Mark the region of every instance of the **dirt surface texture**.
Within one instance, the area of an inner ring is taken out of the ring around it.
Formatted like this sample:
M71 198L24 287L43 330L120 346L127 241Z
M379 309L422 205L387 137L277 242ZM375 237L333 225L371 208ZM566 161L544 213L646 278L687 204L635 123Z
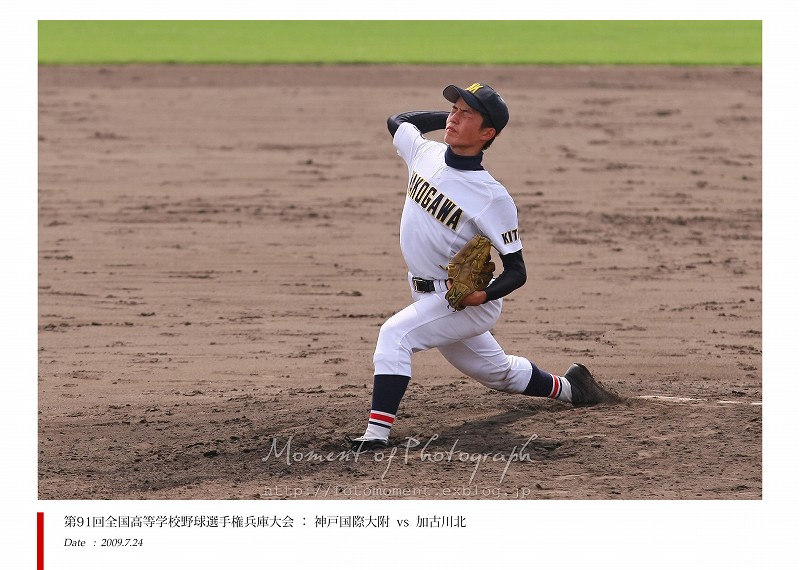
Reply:
M644 67L134 66L39 68L39 377L39 499L760 499L762 495L761 68ZM416 354L412 379L386 452L352 455L343 448L343 437L363 433L371 400L373 350L380 324L411 301L397 236L408 174L386 131L387 116L408 110L448 110L440 91L449 83L468 85L477 81L493 85L510 104L511 122L483 159L488 170L509 189L518 207L529 282L509 296L494 333L508 353L524 355L546 370L562 374L572 362L583 362L622 402L578 409L551 400L492 392L452 368L436 351Z

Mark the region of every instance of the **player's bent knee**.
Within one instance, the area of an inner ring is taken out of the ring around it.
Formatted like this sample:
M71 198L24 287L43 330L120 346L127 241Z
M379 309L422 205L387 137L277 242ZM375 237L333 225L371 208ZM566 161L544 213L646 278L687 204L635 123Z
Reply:
M399 375L412 377L410 355L402 351L395 351L389 352L377 350L373 356L374 372L377 375L385 374L388 375Z
M411 376L411 361L412 349L403 342L404 337L397 328L392 326L388 322L381 326L373 359L375 374L398 374L406 376Z

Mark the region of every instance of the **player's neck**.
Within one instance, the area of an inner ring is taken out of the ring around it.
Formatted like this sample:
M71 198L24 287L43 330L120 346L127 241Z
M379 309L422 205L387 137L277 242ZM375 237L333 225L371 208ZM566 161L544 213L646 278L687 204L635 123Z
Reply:
M449 167L461 170L484 170L482 164L483 152L479 150L477 154L469 155L465 155L457 154L452 147L448 146L444 155L445 162Z

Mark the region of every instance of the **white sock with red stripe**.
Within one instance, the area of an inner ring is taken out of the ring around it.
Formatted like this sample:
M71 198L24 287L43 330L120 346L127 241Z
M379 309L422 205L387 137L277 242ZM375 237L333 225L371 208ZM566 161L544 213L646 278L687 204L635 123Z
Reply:
M395 415L377 410L371 410L369 417L367 428L363 437L366 439L372 439L387 440L396 417Z
M572 392L570 383L565 377L556 376L551 374L553 381L553 389L548 397L563 402L568 403L572 403Z

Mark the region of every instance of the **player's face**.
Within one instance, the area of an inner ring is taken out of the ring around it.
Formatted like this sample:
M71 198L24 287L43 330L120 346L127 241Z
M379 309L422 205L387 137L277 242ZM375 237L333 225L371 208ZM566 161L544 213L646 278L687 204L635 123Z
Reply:
M465 155L477 155L481 150L484 144L494 136L495 128L482 128L483 118L481 113L467 105L461 97L453 105L446 123L444 142L449 145L456 154Z

